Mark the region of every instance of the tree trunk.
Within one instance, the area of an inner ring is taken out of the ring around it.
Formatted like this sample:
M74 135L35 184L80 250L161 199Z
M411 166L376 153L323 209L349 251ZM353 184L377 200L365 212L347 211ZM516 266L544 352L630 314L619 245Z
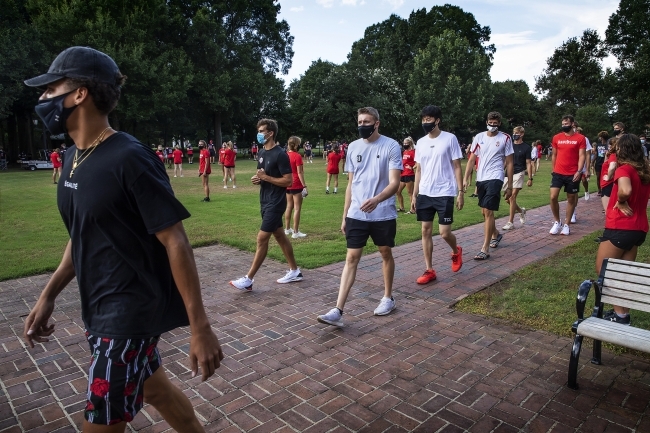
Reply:
M11 113L7 119L7 127L8 145L8 149L12 159L12 162L15 163L21 150L18 143L16 127L16 117L15 113Z
M213 122L215 138L214 141L215 147L216 145L219 150L221 147L222 140L221 125L221 114L220 112L216 112L214 113Z

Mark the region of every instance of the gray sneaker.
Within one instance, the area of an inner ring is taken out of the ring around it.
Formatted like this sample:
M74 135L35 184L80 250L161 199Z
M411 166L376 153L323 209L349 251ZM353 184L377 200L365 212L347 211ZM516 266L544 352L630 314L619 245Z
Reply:
M319 315L317 318L318 322L335 326L340 327L345 326L341 320L342 314L338 308L333 308L327 313L323 315Z
M521 206L521 211L519 219L520 219L520 222L523 226L526 222L526 208L522 207Z
M383 315L387 315L392 311L395 309L395 302L393 298L391 298L383 297L380 302L378 306L374 311L374 315L383 316Z

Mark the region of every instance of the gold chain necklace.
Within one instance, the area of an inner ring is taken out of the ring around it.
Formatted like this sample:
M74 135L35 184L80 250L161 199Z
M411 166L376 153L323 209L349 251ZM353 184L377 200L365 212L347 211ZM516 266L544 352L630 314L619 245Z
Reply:
M106 133L111 128L110 126L105 129L102 132L92 144L79 155L77 148L75 151L75 155L73 161L73 165L69 175L72 179L75 169L91 155L94 150L103 140Z

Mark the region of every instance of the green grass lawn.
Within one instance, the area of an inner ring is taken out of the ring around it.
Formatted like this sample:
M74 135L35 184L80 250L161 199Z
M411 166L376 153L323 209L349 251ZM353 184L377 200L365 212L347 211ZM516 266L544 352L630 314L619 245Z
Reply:
M68 237L56 206L56 186L51 183L51 171L45 170L33 172L17 169L0 172L0 254L2 261L0 268L0 280L35 274L56 269ZM249 183L256 167L253 160L238 160L236 169L238 189L223 189L220 177L220 167L215 165L210 180L212 202L202 203L203 194L197 164L184 164L185 174L183 178L170 178L178 198L193 215L184 224L193 247L221 243L251 252L255 250L255 241L261 220L259 209L259 188ZM315 158L313 164L305 164L305 176L310 192L308 197L304 200L300 230L308 235L305 239L293 240L295 255L301 267L312 268L343 260L346 252L345 238L340 232L346 177L340 174L339 194L325 194L325 164L321 158ZM538 207L549 203L550 162L542 161L540 172L535 178L534 187L523 189L518 200L519 204L527 208ZM420 239L420 226L414 215L399 214L396 242L399 245ZM454 229L481 222L482 217L475 198L470 198L468 190L465 209L454 214ZM268 256L284 261L280 248L272 241ZM505 215L508 208L503 203L497 216ZM367 246L367 252L375 251L375 246Z
M455 307L459 311L501 319L510 324L515 324L546 331L562 336L573 337L570 326L577 318L575 302L579 285L586 279L598 279L595 270L595 238L603 232L599 230L549 257L524 268L507 278L457 303ZM650 330L650 314L638 311L632 311L633 326ZM647 242L638 249L637 261L646 263L650 261L650 244ZM593 288L586 303L585 315L590 315L595 302ZM607 348L617 353L630 352L625 348L607 344Z

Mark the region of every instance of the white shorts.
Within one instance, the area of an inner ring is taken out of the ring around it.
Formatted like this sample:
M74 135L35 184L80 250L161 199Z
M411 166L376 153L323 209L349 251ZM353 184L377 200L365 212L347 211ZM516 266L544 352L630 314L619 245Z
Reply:
M513 175L513 186L512 184L513 189L522 189L524 185L524 178L526 174L526 170L520 172ZM507 183L504 178L504 184L502 188L503 191L505 191L507 187Z

